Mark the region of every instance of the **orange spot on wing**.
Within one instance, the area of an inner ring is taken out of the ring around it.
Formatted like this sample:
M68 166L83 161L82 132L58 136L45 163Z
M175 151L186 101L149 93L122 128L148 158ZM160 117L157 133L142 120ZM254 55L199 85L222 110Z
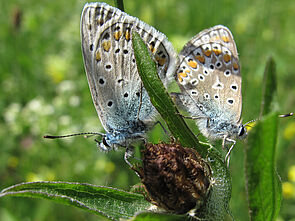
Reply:
M96 55L96 61L100 61L101 60L101 56L99 52L97 50Z
M199 59L199 63L200 61L203 65L205 63L205 59L204 56L198 55L195 56L195 57L198 61Z
M213 36L210 40L213 42L219 41L220 39L220 37L218 36Z
M153 45L152 46L150 43L149 48L152 53L155 53L155 49Z
M223 58L226 63L227 63L231 60L231 56L228 54L224 54Z
M229 42L229 37L225 36L222 36L222 40L227 43Z
M196 69L197 67L197 62L196 62L192 60L188 62L188 65L193 68Z
M183 80L181 76L178 76L178 80L180 83L184 81Z
M213 49L213 51L217 56L221 54L221 50L219 49Z
M103 49L108 52L109 51L111 46L111 42L109 41L104 41L102 44Z
M116 31L114 34L114 38L118 41L120 38L122 34L122 32L120 31Z
M212 51L211 50L207 50L203 53L208 57L212 54Z
M187 73L181 72L179 73L178 74L179 77L183 77L186 78L188 76Z
M127 41L129 41L131 36L130 33L131 32L127 29L125 33L125 37Z
M163 66L166 62L166 58L162 58L158 56L155 57L155 58L157 62L160 66Z
M235 64L234 62L233 67L235 70L238 70L239 66L236 62Z

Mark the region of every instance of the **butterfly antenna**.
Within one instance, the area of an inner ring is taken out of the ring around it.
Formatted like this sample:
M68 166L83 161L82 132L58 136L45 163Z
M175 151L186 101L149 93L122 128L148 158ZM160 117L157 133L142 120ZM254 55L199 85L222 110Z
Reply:
M250 125L247 125L251 123L259 120L259 118L255 119L254 119L245 123L245 124L242 125L244 126L248 126Z
M279 115L280 119L281 118L289 117L294 115L295 114L291 112L291 113Z
M279 118L283 118L292 116L295 114L293 112L286 114L278 115ZM256 121L260 119L259 118L249 121L242 126L250 126L248 124Z
M99 135L104 136L105 134L97 132L87 132L83 133L79 133L64 135L60 135L56 136L52 135L47 135L43 136L43 138L50 139L55 139L64 138L76 136L88 135L92 136L95 135Z

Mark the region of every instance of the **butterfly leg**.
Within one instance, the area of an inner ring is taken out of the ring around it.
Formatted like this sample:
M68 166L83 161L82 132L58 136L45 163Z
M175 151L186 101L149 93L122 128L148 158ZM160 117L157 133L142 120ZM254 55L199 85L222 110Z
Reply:
M206 218L198 217L198 213L197 209L193 208L194 209L189 210L186 215L188 216L189 220L206 221L207 220Z
M129 145L130 146L126 147L126 150L124 155L124 159L127 164L131 167L133 166L132 163L128 160L134 156L134 147Z
M225 141L232 142L232 144L230 148L229 148L227 153L225 157L225 161L227 165L227 167L229 167L230 157L231 152L236 143L236 141L232 139L228 138L227 138L225 135L222 143L223 149L225 146Z
M133 167L134 169L134 164L133 164L128 160L131 158L136 158L134 159L139 160L139 161L141 160L134 157L134 147L130 145L126 148L126 150L124 155L124 159L126 163L127 163L130 168L134 170L137 176L140 177L141 177L139 173L140 172L133 169ZM136 166L135 167L136 169Z
M180 113L177 113L177 114L186 119L190 119L195 120L205 118L207 117L199 117L189 116L185 116Z

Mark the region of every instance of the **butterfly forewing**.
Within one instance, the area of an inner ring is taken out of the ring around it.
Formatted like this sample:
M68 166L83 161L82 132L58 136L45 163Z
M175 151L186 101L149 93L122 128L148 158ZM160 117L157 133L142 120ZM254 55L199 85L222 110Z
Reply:
M143 39L149 48L157 64L159 76L163 81L166 86L175 70L177 57L172 46L168 41L165 36L157 31L152 27L133 17L115 8L103 3L90 3L85 6L82 13L81 26L82 50L87 77L91 92L94 104L104 128L109 132L115 130L128 130L131 123L139 120L145 122L153 121L154 116L156 112L150 101L146 91L142 86L138 73L132 45L131 36L133 30L137 31ZM139 119L137 119L139 110Z

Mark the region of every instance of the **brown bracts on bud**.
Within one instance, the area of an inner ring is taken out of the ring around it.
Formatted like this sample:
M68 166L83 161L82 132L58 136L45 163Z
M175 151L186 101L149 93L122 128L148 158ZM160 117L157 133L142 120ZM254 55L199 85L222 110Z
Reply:
M162 143L154 145L152 144L147 144L146 148L143 152L143 165L140 169L135 169L139 175L148 195L147 196L148 200L159 207L171 212L178 214L183 214L193 209L199 210L205 202L210 188L210 180L211 172L209 167L207 164L194 149L188 148L184 148L178 144L166 144Z

